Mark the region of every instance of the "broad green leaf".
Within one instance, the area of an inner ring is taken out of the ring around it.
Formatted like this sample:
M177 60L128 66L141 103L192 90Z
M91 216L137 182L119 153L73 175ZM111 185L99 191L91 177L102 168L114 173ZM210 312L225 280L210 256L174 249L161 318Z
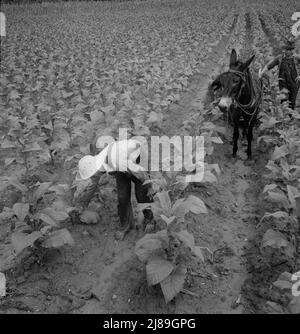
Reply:
M268 198L271 202L275 202L280 204L284 207L287 208L289 207L289 203L287 197L286 198L285 194L271 191L268 191Z
M275 174L278 173L282 172L281 171L281 168L277 166L274 162L275 161L270 160L266 166L267 170L268 169Z
M4 139L4 140L1 144L1 148L4 149L12 148L16 148L17 146L15 143L10 141L6 139Z
M287 212L282 211L278 211L274 213L267 213L262 217L261 221L265 220L264 219L272 217L272 218L279 219L288 219L289 216Z
M17 159L14 158L8 158L4 160L5 166L6 167L7 167L11 164Z
M293 314L300 314L300 296L295 296L297 297L293 297L293 298L289 304L288 307L289 311Z
M62 97L66 99L70 97L74 94L73 92L69 92L69 93L65 91L62 91Z
M274 151L271 157L272 160L275 161L281 158L287 156L285 155L289 154L289 152L288 147L287 149L286 145L282 145L281 147L276 146Z
M10 185L8 181L1 180L0 189L1 192L5 190L6 190L6 188Z
M292 278L294 276L290 273L288 272L284 272L278 277L277 281L273 282L273 285L282 290L286 290L291 291L293 286L294 282Z
M50 187L49 186L49 191L52 191L56 193L56 195L61 196L65 195L66 193L69 189L69 185L67 184L56 184L58 185L54 185Z
M27 193L28 191L28 189L24 184L20 183L18 179L14 178L9 178L8 180L9 184L14 186L15 187L23 193Z
M295 187L288 185L287 186L288 197L291 203L293 208L296 209L296 198L300 197L300 193L298 189Z
M105 122L105 117L103 113L103 112L96 110L92 110L90 114L91 120L94 123L101 122Z
M221 138L219 137L211 137L209 138L211 142L218 144L223 144L223 142Z
M161 282L160 283L166 303L168 303L179 293L180 293L183 288L185 280L186 272L186 268L183 266L178 266L166 279Z
M162 248L162 242L158 239L149 238L144 239L143 237L136 245L135 249L135 253L138 257L141 262L146 263L152 256L159 255L158 253L160 252L164 252Z
M28 152L37 151L42 150L42 148L38 143L34 142L34 143L29 144L31 145L26 145L23 151L21 151L25 153Z
M217 132L222 134L225 135L227 134L227 129L225 127L217 126L216 125L215 129Z
M15 231L27 233L27 234L32 232L31 228L28 224L23 221L16 221L15 224Z
M158 199L160 203L161 207L163 210L165 214L165 215L169 217L171 214L171 201L169 195L167 191L161 191L156 194L156 196Z
M273 128L275 124L279 123L281 123L274 118L275 117L270 117L266 123L264 123L266 129L267 128Z
M150 124L153 123L161 123L162 121L162 115L157 114L157 113L153 111L151 112L150 113L146 122Z
M8 96L9 96L9 99L14 100L19 98L20 97L20 93L16 90L15 89L11 90Z
M22 232L14 232L12 235L12 244L17 255L19 254L25 249L34 245L35 241L41 238L42 234L39 231L35 231L30 234L26 234Z
M165 214L166 213L164 209L160 206L159 202L155 201L157 202L151 203L151 209L153 213L153 214L156 218L160 216L161 214Z
M41 212L41 213L38 214L38 218L39 218L47 224L53 226L58 226L57 220L56 222L53 218L46 214Z
M203 201L199 198L193 195L190 195L186 200L187 209L192 212L196 214L207 213L207 209Z
M278 276L278 280L292 281L293 274L290 273L285 271L286 272L281 273L279 277Z
M71 211L76 210L76 207L73 207L69 206L67 202L61 199L58 199L53 202L51 207L55 210L59 211L63 211L69 214Z
M185 176L177 175L176 178L177 182L175 184L174 182L174 187L179 190L183 191L184 190L188 187L190 183L188 182L186 182L186 178Z
M280 305L274 302L268 301L266 303L266 310L268 314L283 314L285 313L283 307Z
M195 246L193 250L193 253L203 262L205 261L202 250L201 251L201 247L197 246Z
M80 216L80 220L82 223L89 224L96 224L100 222L100 217L98 213L94 211L90 210L85 210Z
M38 188L34 193L34 197L35 201L37 201L41 198L42 198L45 193L49 188L51 186L52 182L43 182L45 183L40 183L38 184Z
M0 221L8 219L11 219L15 214L14 210L13 209L8 207L4 207L1 213L0 214Z
M205 169L203 178L201 182L205 183L206 182L210 183L217 182L217 178L216 177L211 171L207 170L206 171Z
M207 166L205 166L205 168L209 168L210 171L213 170L217 173L218 176L220 176L221 172L220 168L218 164L210 164Z
M41 213L43 213L47 215L56 221L61 222L62 222L68 219L69 217L68 213L67 213L64 211L60 211L55 209L51 207L48 207L41 210Z
M27 203L15 203L12 208L15 214L18 218L20 221L24 221L25 218L29 212L29 204Z
M43 241L42 246L46 248L57 248L61 247L65 245L73 245L74 243L74 241L71 235L67 229L61 229L50 233L48 237L48 238Z
M266 185L263 190L263 193L266 193L268 191L273 190L278 187L277 186L276 184L268 184L270 185Z
M167 225L171 224L176 218L176 216L166 217L165 215L161 214L160 217L165 221Z
M160 241L162 246L167 244L168 243L168 239L167 230L165 229L160 231L159 231L155 233L148 233L136 243L136 247L138 248L141 247L142 244L148 240L152 240L152 239Z
M262 246L263 248L269 246L275 248L284 248L289 246L289 243L285 236L280 232L270 229L268 230L267 230L263 237L262 244Z
M193 251L195 246L194 236L186 230L180 230L182 231L178 232L175 233L180 240L188 247Z
M184 198L180 198L179 200L178 198L172 207L172 215L175 215L178 219L182 219L188 211L187 207L186 206L185 200Z
M149 258L148 264L147 262L146 269L148 285L155 285L159 283L165 279L173 271L174 267L172 263L160 257L154 257L150 259Z
M47 225L43 227L40 229L40 232L44 235L48 233L53 227L52 225Z

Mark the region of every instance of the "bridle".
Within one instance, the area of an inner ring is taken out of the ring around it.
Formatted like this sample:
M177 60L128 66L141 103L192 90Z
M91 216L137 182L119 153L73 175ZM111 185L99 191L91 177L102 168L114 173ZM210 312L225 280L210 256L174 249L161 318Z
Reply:
M255 91L253 84L253 80L250 73L229 69L230 70L226 72L223 74L232 73L238 76L239 76L244 84L248 81L246 80L249 79L250 96L251 96L249 103L244 105L239 102L239 99L241 95L243 86L242 84L238 92L237 97L233 97L233 103L235 108L238 108L242 110L246 115L251 116L249 123L250 124L253 118L257 113L262 100L262 81L260 80L261 87L260 88L258 94Z

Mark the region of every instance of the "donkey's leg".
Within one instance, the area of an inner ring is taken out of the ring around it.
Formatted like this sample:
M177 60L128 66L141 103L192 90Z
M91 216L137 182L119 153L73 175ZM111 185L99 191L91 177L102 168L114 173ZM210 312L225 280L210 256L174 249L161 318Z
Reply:
M233 157L236 157L236 154L238 149L237 142L238 144L239 132L239 120L240 116L238 112L236 112L233 118L233 124L234 128L233 135Z
M243 141L246 137L247 139L247 127L244 123L243 125L243 132L242 130Z
M250 122L248 129L247 139L248 143L247 152L246 150L247 154L247 159L250 160L251 160L252 154L251 145L253 137L253 122Z

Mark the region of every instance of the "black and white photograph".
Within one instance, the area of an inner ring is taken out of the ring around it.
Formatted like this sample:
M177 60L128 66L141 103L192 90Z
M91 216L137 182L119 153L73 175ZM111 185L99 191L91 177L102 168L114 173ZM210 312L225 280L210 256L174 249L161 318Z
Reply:
M201 328L201 315L233 314L296 315L300 313L300 0L47 0L0 0L0 316L22 314L96 315L98 329L121 329L131 333L138 329L158 330L179 328L189 330Z

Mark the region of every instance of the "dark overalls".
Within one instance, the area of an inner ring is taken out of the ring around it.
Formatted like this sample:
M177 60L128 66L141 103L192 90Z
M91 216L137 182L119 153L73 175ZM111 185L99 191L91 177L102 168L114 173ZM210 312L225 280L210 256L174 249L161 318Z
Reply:
M153 202L152 198L148 195L148 191L152 184L143 185L142 181L132 174L125 172L114 172L110 174L115 174L116 181L118 201L118 213L120 221L121 227L125 229L133 227L133 212L131 202L131 182L135 183L135 193L136 199L138 203L149 203ZM145 220L145 224L152 220L153 216L152 211L146 208L143 212Z
M280 90L284 89L288 89L288 94L287 98L289 102L289 107L294 110L295 106L296 100L299 87L298 83L296 81L297 75L297 71L295 62L298 61L300 64L300 59L295 57L289 57L289 58L281 56L277 56L268 66L268 70L269 70L276 66L279 66L279 86ZM285 98L282 102L287 100Z

